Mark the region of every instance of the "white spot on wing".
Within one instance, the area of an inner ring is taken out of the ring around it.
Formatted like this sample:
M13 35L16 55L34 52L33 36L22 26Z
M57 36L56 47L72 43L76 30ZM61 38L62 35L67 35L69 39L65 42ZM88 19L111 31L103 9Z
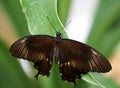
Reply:
M23 43L25 42L27 38L25 38L20 42Z
M98 71L97 65L96 67L97 63L97 58L98 54L95 50L91 49L90 49L92 52L92 57L89 62L89 63L91 70L94 70L95 67Z
M48 61L48 58L46 58L46 61Z
M70 62L67 62L68 65L70 65Z
M92 49L91 50L94 55L97 55L97 52Z

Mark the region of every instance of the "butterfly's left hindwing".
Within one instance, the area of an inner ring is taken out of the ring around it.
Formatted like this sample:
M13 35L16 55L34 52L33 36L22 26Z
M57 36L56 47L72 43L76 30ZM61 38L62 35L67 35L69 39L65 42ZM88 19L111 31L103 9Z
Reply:
M86 74L85 73L90 71L95 72L107 72L111 70L111 66L107 59L104 56L94 49L87 45L73 40L66 39L62 39L61 41L60 48L60 55L61 53L60 62L60 71L62 74L62 79L65 80L69 81L70 82L74 82L75 84L75 80L81 77L82 74Z
M10 53L14 56L18 58L21 58L34 62L34 65L37 70L38 70L38 74L47 75L48 77L49 73L50 69L51 69L53 56L53 49L55 45L54 37L49 36L45 35L30 35L32 36L28 36L20 39L13 44L10 48Z

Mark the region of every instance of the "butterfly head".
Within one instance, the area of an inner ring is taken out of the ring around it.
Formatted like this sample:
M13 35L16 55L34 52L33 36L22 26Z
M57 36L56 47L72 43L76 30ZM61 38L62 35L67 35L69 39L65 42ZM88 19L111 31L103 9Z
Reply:
M58 32L57 31L55 39L57 44L58 43L59 43L61 39L61 34L62 33Z
M60 31L59 33L58 31L56 34L56 37L60 37L61 35Z

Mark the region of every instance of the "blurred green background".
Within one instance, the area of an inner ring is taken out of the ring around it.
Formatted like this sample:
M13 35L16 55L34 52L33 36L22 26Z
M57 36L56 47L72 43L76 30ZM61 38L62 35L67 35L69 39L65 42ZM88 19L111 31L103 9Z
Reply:
M11 56L9 52L9 47L13 42L19 38L29 34L35 33L37 32L31 29L28 29L28 25L32 29L31 24L27 25L27 24L30 20L26 19L26 16L29 18L29 13L25 12L28 15L25 15L24 16L23 10L22 12L23 7L27 7L30 2L31 5L32 0L26 0L22 2L22 0L20 0L21 1L23 6L21 8L21 5L19 1L19 0L0 0L0 88L73 88L73 84L65 82L60 79L60 74L54 74L59 71L54 68L52 70L52 75L49 77L39 77L39 80L34 80L33 76L36 71L36 70L33 69L33 64L29 63L31 67L31 69L33 73L28 73L28 74L34 74L28 77L23 70L18 60ZM102 84L104 88L120 88L120 70L119 66L120 58L120 0L100 0L99 6L98 6L94 20L88 39L87 38L87 43L101 52L109 59L111 63L113 68L112 71L107 74L102 75L98 73L90 73L98 83ZM54 3L54 0L48 0L48 2L51 2L51 9L52 5L56 4L57 5L57 9L58 15L59 16L62 23L63 24L67 23L66 22L71 2L71 0L58 0L57 3ZM76 88L98 88L101 86L95 86L92 80L87 81L83 78L82 80L78 80ZM60 23L55 18L55 21L51 21L57 26L62 27ZM44 31L40 30L39 33L44 33L48 34ZM35 13L34 15L30 15L31 16L30 18L34 17ZM44 0L35 0L41 2ZM50 18L54 17L54 13ZM54 12L54 9L49 10ZM54 34L54 31L50 32ZM56 18L58 17L55 14ZM89 80L89 77L85 76L88 78ZM51 78L55 77L54 78L54 79ZM41 7L42 9L42 4Z

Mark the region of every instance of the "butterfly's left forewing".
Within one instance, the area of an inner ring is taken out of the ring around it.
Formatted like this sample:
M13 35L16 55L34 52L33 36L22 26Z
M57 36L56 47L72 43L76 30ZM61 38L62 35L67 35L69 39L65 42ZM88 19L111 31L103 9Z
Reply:
M14 56L20 58L22 58L26 60L32 61L34 63L34 67L38 70L38 74L36 76L37 78L39 74L45 75L49 76L50 73L49 72L51 68L52 64L53 55L53 51L55 44L54 37L49 36L45 35L31 35L20 39L13 44L12 45L10 48L10 53Z
M60 62L60 71L62 74L62 78L63 80L67 80L67 81L75 83L75 80L81 77L81 75L86 73L87 72L91 71L94 72L107 72L111 70L111 66L107 59L104 56L94 49L87 45L73 40L66 39L62 39L61 41L60 48L60 55L61 53Z

